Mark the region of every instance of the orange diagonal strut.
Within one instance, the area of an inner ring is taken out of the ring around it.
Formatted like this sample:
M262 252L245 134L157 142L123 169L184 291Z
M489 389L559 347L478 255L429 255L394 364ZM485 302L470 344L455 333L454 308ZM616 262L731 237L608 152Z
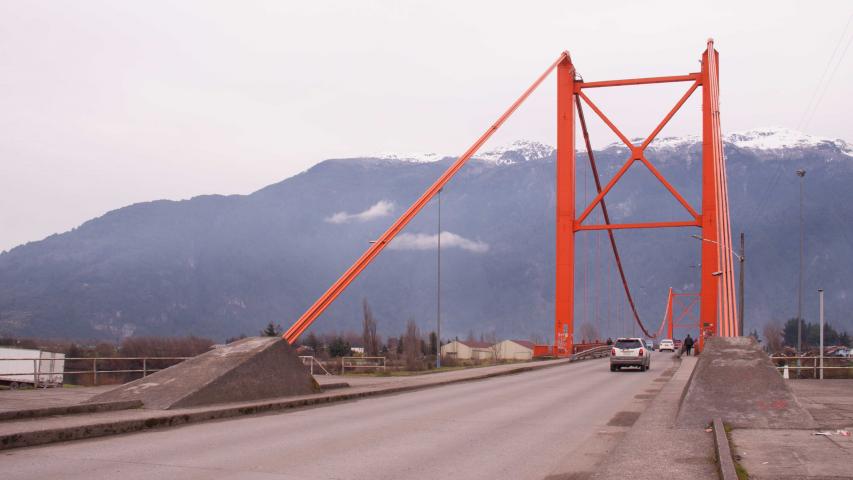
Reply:
M568 52L563 52L507 110L482 134L480 138L453 163L421 196L416 202L391 225L362 255L284 334L283 338L290 343L295 342L298 338L388 244L449 181L493 134L512 114L557 66L561 62L568 57Z

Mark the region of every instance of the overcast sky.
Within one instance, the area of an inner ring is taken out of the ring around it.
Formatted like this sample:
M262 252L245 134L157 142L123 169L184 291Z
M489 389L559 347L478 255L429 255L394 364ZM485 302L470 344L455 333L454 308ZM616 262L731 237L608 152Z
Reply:
M131 203L163 198L181 199L207 193L247 193L300 172L323 159L381 152L461 153L562 50L569 49L580 74L587 80L698 72L698 59L709 36L715 38L721 61L721 102L724 132L778 124L825 137L852 139L853 52L848 52L825 89L818 91L819 81L853 11L851 1L672 2L495 2L239 1L44 2L0 0L0 250L70 229L88 219ZM644 136L687 87L680 84L661 87L636 87L617 94L598 90L590 94L630 136ZM554 79L550 79L485 148L523 138L555 144ZM693 100L662 135L699 133L699 103ZM614 141L598 124L592 132L598 146ZM817 91L823 99L809 122L805 109ZM852 26L838 50L842 52L853 34Z

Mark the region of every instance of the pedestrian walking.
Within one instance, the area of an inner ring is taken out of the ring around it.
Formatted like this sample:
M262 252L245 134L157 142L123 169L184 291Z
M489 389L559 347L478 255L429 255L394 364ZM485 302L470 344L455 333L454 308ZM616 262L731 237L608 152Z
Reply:
M685 339L684 342L684 346L687 356L690 356L694 343L694 341L692 337L688 334Z

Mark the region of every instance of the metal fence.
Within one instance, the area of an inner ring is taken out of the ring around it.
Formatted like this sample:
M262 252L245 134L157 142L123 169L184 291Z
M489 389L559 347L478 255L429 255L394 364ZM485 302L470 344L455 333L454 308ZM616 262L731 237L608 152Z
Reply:
M576 353L571 356L572 361L574 361L592 358L599 358L610 355L611 346L607 345L599 345L597 346L593 346Z
M72 362L91 364L91 369L82 370L40 371L39 364L42 359L24 358L0 358L0 377L21 377L21 381L12 383L33 383L35 387L44 386L51 386L46 382L40 382L42 377L54 375L92 375L93 385L98 385L99 375L139 373L144 377L151 373L164 369L193 357L99 357L95 358L77 357L64 357L65 365ZM33 362L33 371L21 373L3 373L3 361L20 361L25 360ZM117 369L110 367L98 369L99 361L102 365L106 362L133 362L129 368ZM26 377L33 377L33 382L28 381ZM171 365L161 366L165 363L171 363ZM140 368L130 368L136 366Z
M341 374L345 373L347 368L356 369L377 369L386 370L386 357L341 357Z
M780 372L786 379L791 377L804 379L833 378L853 378L853 358L849 357L834 357L826 356L822 357L823 363L820 356L770 356L771 360Z
M327 375L332 375L323 365L322 363L313 356L298 356L302 361L303 365L310 367L310 374L313 375L315 374L315 365Z

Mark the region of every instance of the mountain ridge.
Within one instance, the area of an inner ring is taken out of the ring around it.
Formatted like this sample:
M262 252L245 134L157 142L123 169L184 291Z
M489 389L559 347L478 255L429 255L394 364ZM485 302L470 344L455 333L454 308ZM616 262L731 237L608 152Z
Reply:
M368 157L322 161L305 171L246 195L206 195L184 200L144 202L113 210L68 231L0 253L0 334L46 336L46 332L78 338L118 338L131 335L203 333L222 338L257 331L269 321L288 325L443 171L453 158L424 162ZM507 147L491 160L474 162L462 169L442 196L443 317L448 335L465 335L469 330L492 331L507 337L546 336L552 327L554 156L534 152L536 161L525 161L524 143L518 151ZM798 185L792 173L769 191L777 170L809 169L808 184L822 187L807 190L807 289L819 284L827 289L827 316L833 324L850 330L853 292L847 285L845 266L853 262L852 195L853 169L844 141L815 141L769 150L726 143L734 233L747 230L747 316L758 330L767 321L789 319L794 311L790 293L796 284L797 221L795 215ZM358 329L361 298L368 298L386 334L399 334L409 317L424 323L435 316L435 210L432 204L407 227L405 241L383 253L317 323L318 330ZM687 267L699 247L686 230L616 233L643 321L654 330L662 314L665 291L670 285L685 290L697 288L695 270ZM589 321L611 335L631 331L625 310L592 302L610 278L609 297L620 298L612 277L597 273L605 265L596 235L578 235L578 325ZM647 194L651 176L634 167L607 198L613 216L625 221L682 219L683 209L670 199ZM698 179L700 144L687 142L650 150L647 156L695 207L699 206ZM609 178L624 161L624 151L607 147L597 152L602 177ZM583 163L579 162L578 202L594 188ZM781 163L767 168L768 151ZM815 302L806 296L807 313Z

